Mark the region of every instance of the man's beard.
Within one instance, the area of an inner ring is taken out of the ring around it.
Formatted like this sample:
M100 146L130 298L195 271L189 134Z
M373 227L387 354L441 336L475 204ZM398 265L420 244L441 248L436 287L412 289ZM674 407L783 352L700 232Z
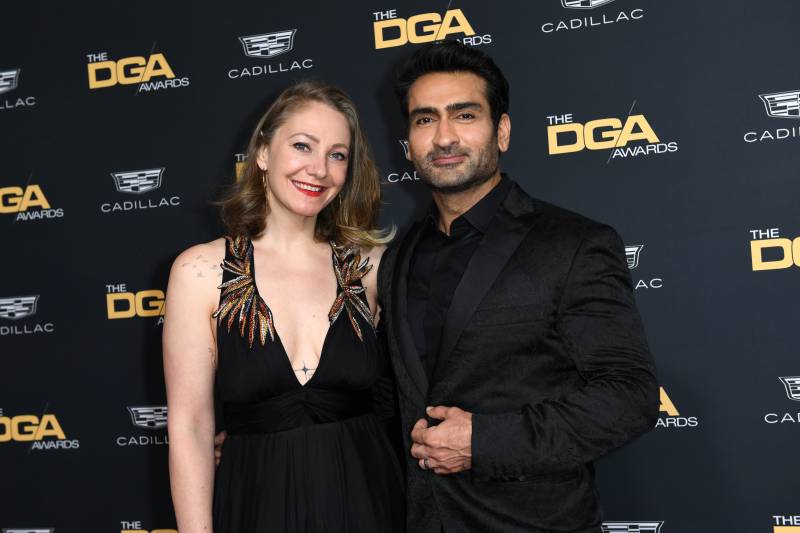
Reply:
M421 159L414 159L414 165L420 180L433 191L445 194L456 194L474 188L488 181L498 171L499 153L496 144L496 138L492 137L492 140L478 150L476 158L469 157L472 151L458 147L447 149L435 149ZM437 167L432 164L434 159L445 156L460 156L465 156L465 160L461 163L463 167L459 173L446 180L436 178L436 173L447 169L447 166Z

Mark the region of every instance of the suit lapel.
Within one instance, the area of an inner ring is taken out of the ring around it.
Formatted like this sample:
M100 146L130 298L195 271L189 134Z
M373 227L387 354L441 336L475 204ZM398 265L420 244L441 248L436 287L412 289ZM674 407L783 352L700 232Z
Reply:
M442 370L457 341L477 307L532 226L532 220L533 204L530 197L515 184L492 220L489 228L468 264L454 294L446 316L434 377Z
M423 223L417 222L407 233L397 253L391 290L393 303L391 309L393 313L392 327L400 352L399 356L404 362L408 373L424 401L427 397L428 387L428 380L421 360L412 336L408 321L407 310L407 284L411 258L422 233Z

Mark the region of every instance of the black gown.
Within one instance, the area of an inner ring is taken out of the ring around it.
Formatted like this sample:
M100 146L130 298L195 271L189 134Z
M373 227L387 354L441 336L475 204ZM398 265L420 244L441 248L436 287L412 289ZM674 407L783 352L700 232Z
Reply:
M332 247L333 270L337 275L337 296L317 369L304 386L298 381L278 335L269 308L259 294L255 281L252 243L247 238L227 239L220 307L217 311L218 364L216 383L228 435L215 476L213 515L214 533L313 532L381 532L404 531L404 501L402 472L382 422L375 413L374 391L389 370L387 357L374 332L360 279L369 268L353 251Z

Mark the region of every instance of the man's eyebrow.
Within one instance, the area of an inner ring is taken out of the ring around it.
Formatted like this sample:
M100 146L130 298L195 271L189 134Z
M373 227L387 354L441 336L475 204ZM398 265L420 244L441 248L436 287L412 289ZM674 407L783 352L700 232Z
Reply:
M412 117L419 115L430 114L434 114L435 116L439 112L433 107L418 107L413 109L409 112L409 116Z
M480 103L475 102L471 102L461 102L450 104L448 104L446 108L448 112L458 111L466 109L481 109L482 107Z
M459 102L448 104L445 108L447 112L452 112L467 109L482 109L481 103L468 101L466 102ZM414 117L414 116L430 114L434 115L438 115L439 113L437 109L433 107L418 107L411 110L408 117Z

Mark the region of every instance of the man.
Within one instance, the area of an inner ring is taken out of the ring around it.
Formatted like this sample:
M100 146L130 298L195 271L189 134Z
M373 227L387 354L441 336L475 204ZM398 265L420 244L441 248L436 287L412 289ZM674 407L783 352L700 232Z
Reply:
M410 532L520 531L531 532L599 532L602 520L591 462L654 427L658 410L658 390L654 365L635 303L622 242L614 229L531 197L499 170L499 156L509 148L512 127L508 112L508 82L486 54L452 41L419 49L399 70L396 90L408 123L408 155L422 181L431 189L434 203L427 217L417 222L384 253L379 274L382 314L397 385L404 444L409 451L407 467L407 527Z

